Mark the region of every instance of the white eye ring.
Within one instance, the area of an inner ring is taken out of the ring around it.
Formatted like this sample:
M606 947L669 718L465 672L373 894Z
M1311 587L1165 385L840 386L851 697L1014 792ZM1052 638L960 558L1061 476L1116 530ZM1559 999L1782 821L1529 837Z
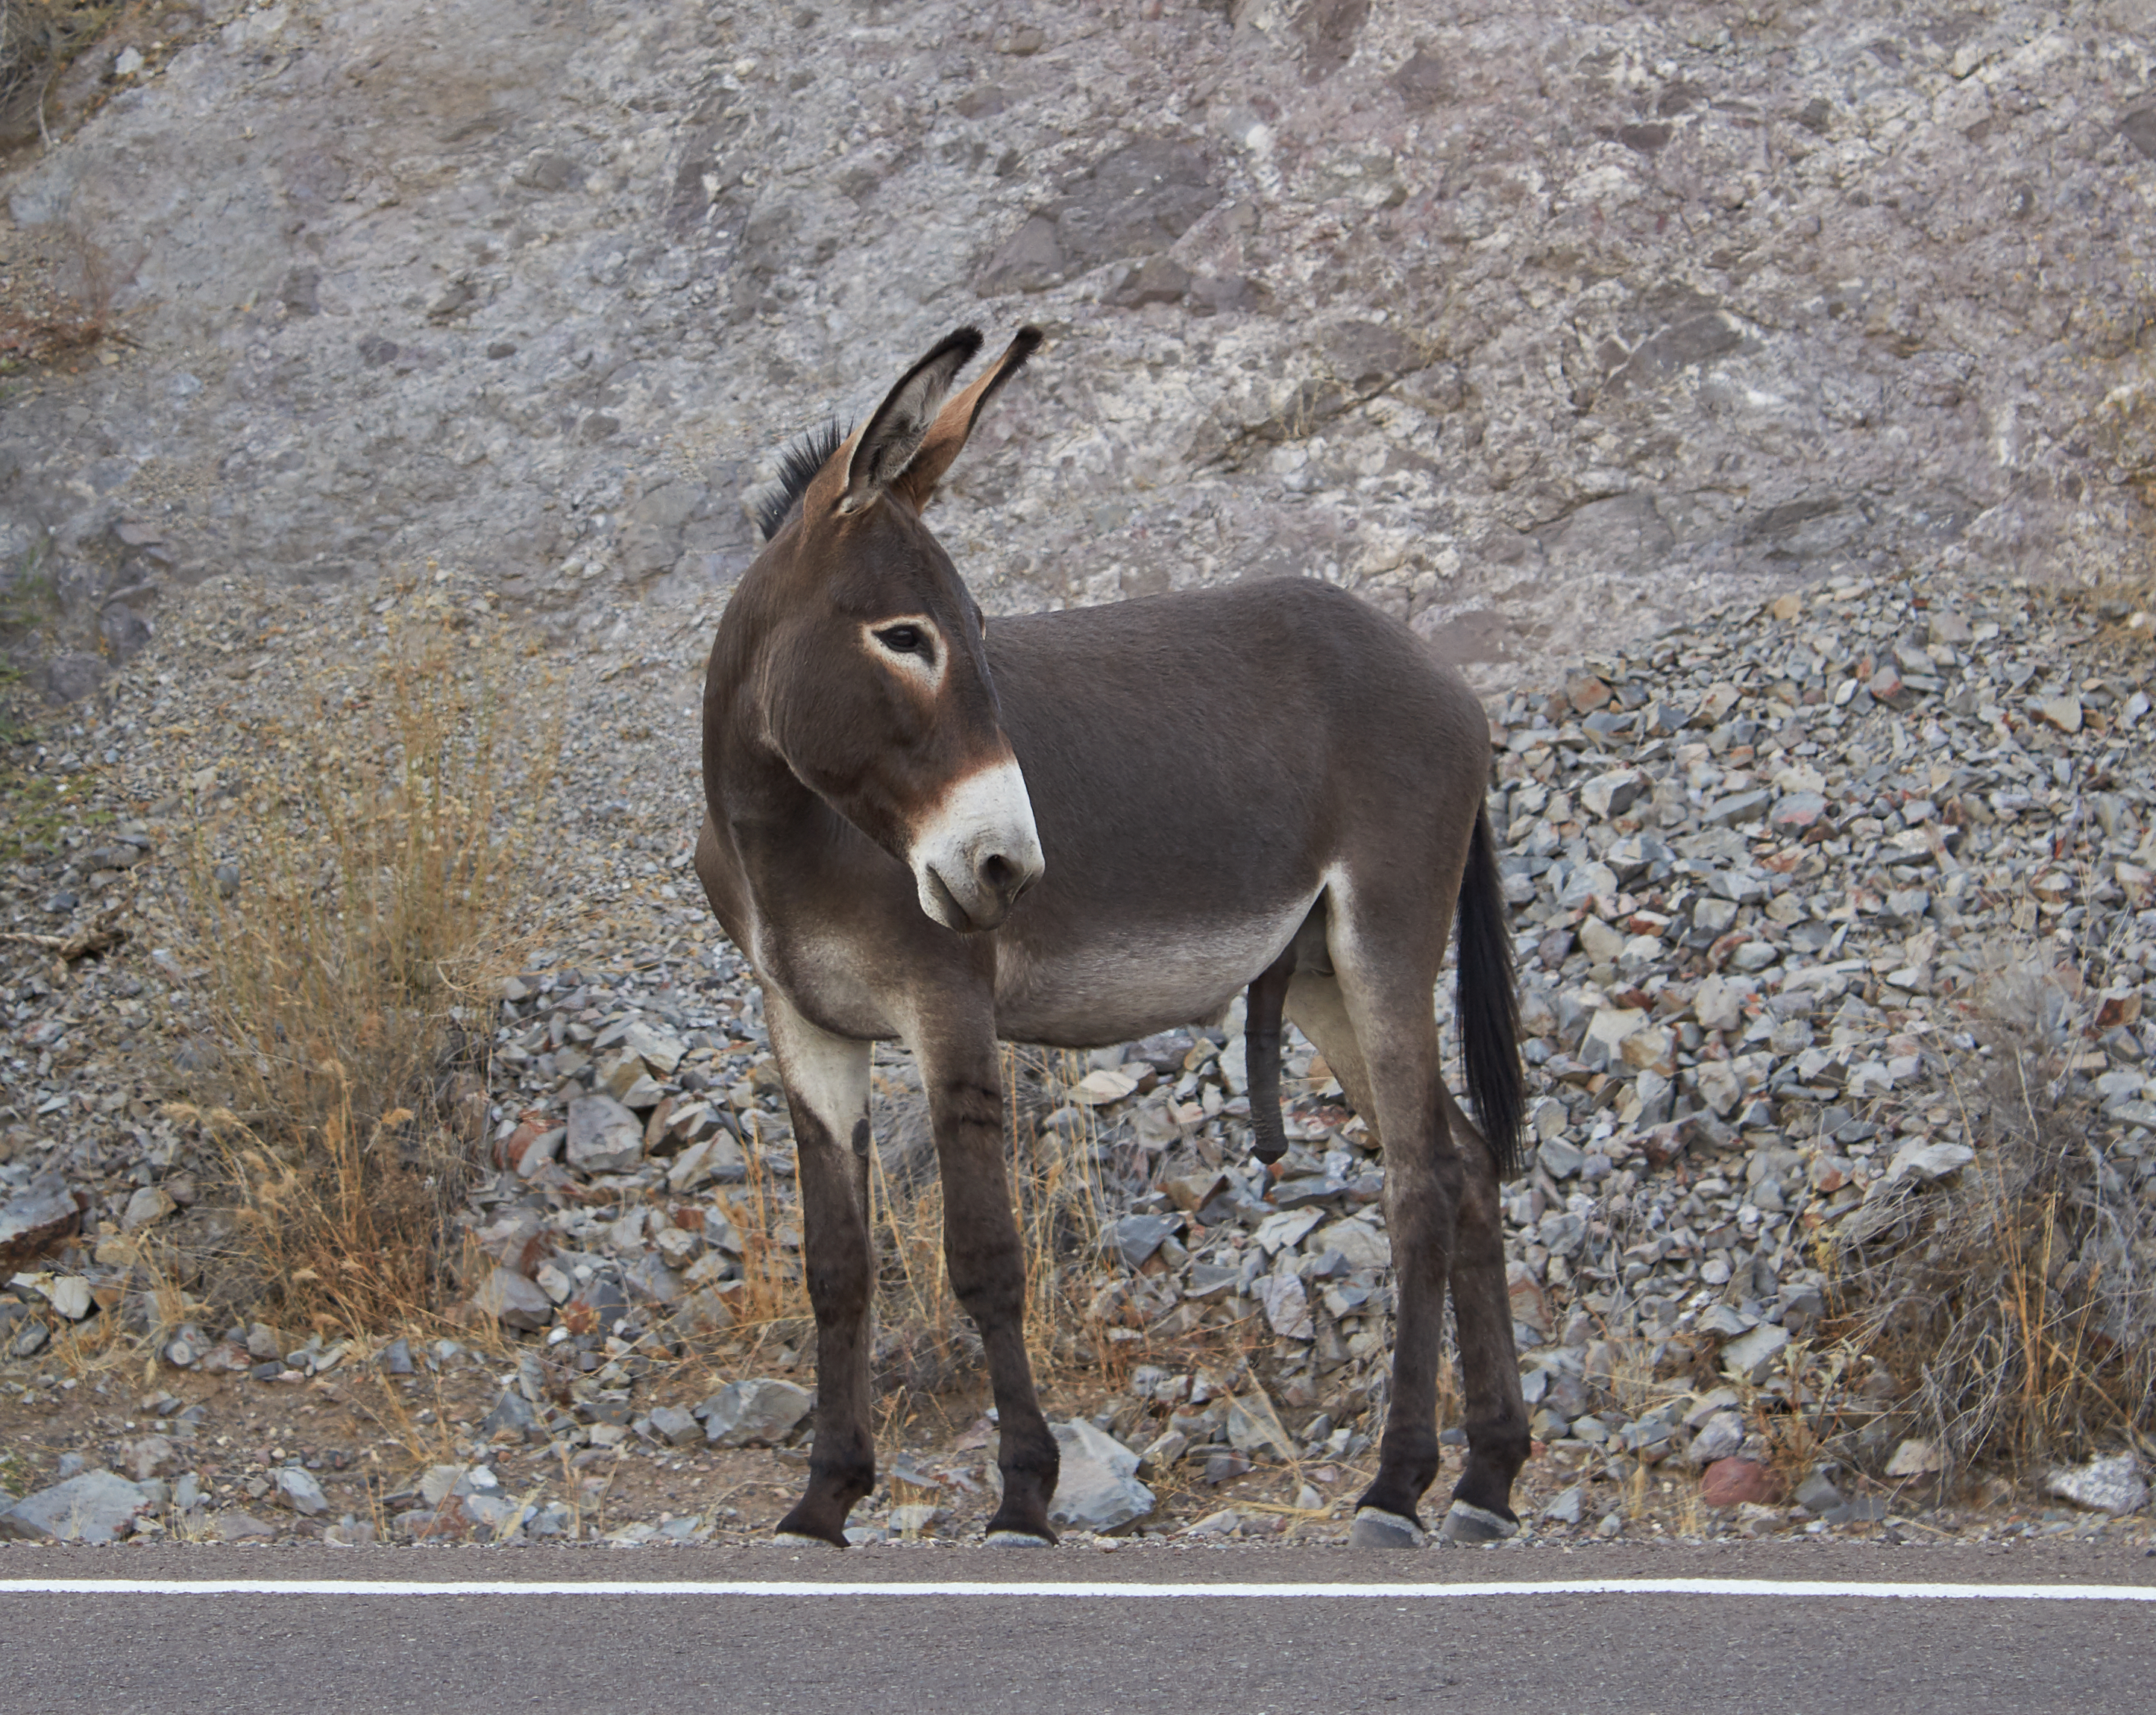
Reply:
M926 615L901 614L861 627L864 649L885 667L903 675L931 692L940 690L945 677L947 654L939 629Z

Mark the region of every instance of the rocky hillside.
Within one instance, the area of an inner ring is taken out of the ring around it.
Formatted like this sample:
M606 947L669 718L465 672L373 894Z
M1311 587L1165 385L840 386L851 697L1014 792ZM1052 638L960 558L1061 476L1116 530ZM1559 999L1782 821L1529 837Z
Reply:
M1506 1200L1512 1304L1537 1439L1522 1506L1541 1533L1921 1529L2016 1534L2090 1528L2143 1504L2128 1421L2147 1427L2156 1316L2156 812L2146 768L2149 617L1937 577L1838 580L1709 616L1500 701L1493 800L1522 973L1533 1159ZM402 608L453 619L475 639L511 633L473 585L444 578L390 598L209 585L116 680L111 713L52 730L39 762L55 845L21 853L0 885L8 1105L0 1154L0 1241L13 1274L0 1300L0 1422L79 1461L119 1428L97 1353L159 1353L157 1412L181 1424L99 1479L123 1523L212 1533L598 1534L578 1510L604 1488L619 1540L752 1528L768 1517L706 1481L789 1486L787 1465L743 1475L739 1447L797 1438L808 1396L788 1123L755 990L695 895L692 701L709 609L677 627L572 644L525 690L563 717L562 792L518 973L471 1021L487 1052L446 1091L477 1165L453 1214L468 1351L444 1340L413 1378L411 1350L338 1323L280 1328L226 1266L232 1163L185 1105L223 1049L199 1030L215 985L185 927L192 842L227 842L239 909L270 881L239 839L258 763L312 685L363 686ZM1230 1030L1014 1064L1040 1353L1073 1476L1071 1527L1250 1535L1331 1530L1353 1495L1384 1399L1391 1297L1379 1153L1306 1043L1288 1053L1291 1151L1273 1178L1249 1159L1245 1045ZM915 1401L969 1374L965 1333L935 1291L933 1194L920 1189L918 1089L896 1053L879 1056L884 1388ZM982 1431L914 1430L863 1532L962 1532L989 1506ZM439 1416L418 1436L397 1399L431 1385ZM242 1451L212 1453L192 1433L246 1419ZM2020 1297L2042 1335L2034 1353L2005 1312ZM306 1398L349 1415L307 1425L281 1402ZM2046 1482L2088 1512L2041 1514Z
M1094 7L872 0L743 8L684 3L170 0L139 8L69 72L1 173L0 351L28 350L39 320L103 331L102 342L0 382L0 575L14 652L71 696L141 645L176 588L222 573L281 584L359 580L436 557L571 633L722 587L750 552L740 496L788 432L870 399L901 362L958 321L1042 323L1055 341L962 468L942 518L959 561L1002 608L1089 600L1256 573L1304 572L1348 583L1425 628L1496 684L1553 647L1645 636L1709 596L1925 564L2097 575L2145 557L2155 420L2147 342L2156 125L2148 0L1912 11L1899 4L1419 7L1342 0L1119 0Z

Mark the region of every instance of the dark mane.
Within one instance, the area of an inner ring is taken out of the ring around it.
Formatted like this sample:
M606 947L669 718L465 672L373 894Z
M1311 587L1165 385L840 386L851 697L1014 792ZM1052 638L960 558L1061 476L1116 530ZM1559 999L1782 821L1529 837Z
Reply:
M778 476L751 496L750 507L761 537L767 542L773 538L800 503L806 489L817 473L842 444L850 431L834 418L797 437L781 451Z

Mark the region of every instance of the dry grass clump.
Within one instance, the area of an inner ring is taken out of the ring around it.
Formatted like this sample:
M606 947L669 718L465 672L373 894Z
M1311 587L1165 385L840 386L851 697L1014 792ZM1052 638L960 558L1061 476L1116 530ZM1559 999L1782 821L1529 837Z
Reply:
M123 9L112 0L0 0L0 123L12 130L16 121L34 118L40 132L44 130L43 105L56 75L100 35Z
M544 814L559 737L523 724L505 696L516 663L487 633L459 633L444 609L393 629L380 659L352 695L264 734L232 803L205 817L192 855L186 901L193 963L202 967L198 1034L182 1063L197 1101L187 1110L221 1145L235 1221L223 1271L232 1295L263 1303L282 1325L382 1328L439 1307L449 1295L448 1216L486 1127L484 1078L456 1065L484 1040L493 985L514 963L510 926L526 917L525 857Z
M1078 1127L1041 1125L1050 1091L1077 1083L1085 1070L1081 1056L1005 1046L1001 1050L1012 1201L1024 1253L1027 1281L1026 1338L1043 1386L1057 1373L1098 1363L1098 1343L1086 1336L1085 1307L1101 1245L1104 1194L1100 1174L1098 1137L1090 1118ZM932 1152L908 1144L925 1139L925 1120L901 1115L897 1129L921 1133L921 1138L901 1137L871 1158L872 1226L879 1257L879 1384L911 1395L938 1393L978 1374L981 1343L952 1296L943 1245L943 1194Z
M1835 1258L1840 1298L1857 1309L1853 1343L1884 1363L1900 1386L1902 1411L1955 1468L1994 1462L2017 1467L2107 1451L2156 1431L2156 1213L2131 1184L2138 1162L2112 1154L2093 1101L2069 1071L2087 1025L2066 990L2024 973L1994 988L1989 1053L1963 1067L1960 1137L1977 1154L1953 1181L1928 1186L1912 1177L1889 1188L1845 1225Z

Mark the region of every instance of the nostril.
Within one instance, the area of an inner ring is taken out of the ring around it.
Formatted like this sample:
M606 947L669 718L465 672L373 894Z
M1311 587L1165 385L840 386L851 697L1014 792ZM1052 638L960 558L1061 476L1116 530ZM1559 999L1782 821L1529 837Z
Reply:
M992 854L981 860L978 868L979 878L983 886L1000 894L1011 887L1018 876L1018 870L1001 854Z

